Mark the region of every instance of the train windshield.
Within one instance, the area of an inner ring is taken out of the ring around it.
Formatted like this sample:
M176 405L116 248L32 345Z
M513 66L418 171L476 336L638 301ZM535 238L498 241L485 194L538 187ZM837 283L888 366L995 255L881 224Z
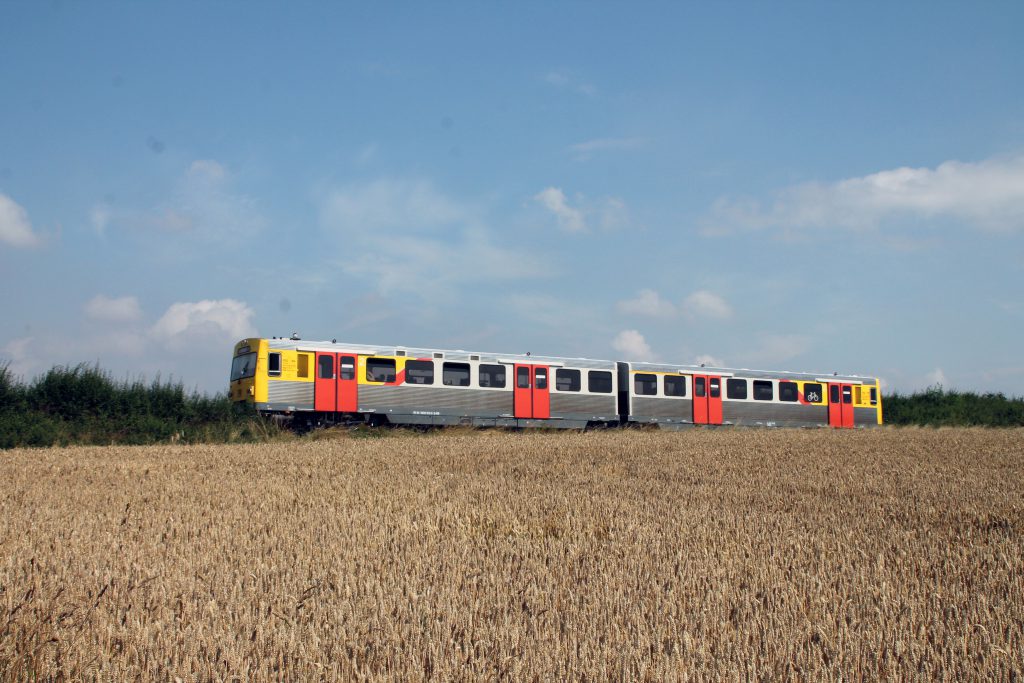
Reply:
M242 355L236 356L233 360L231 372L231 381L233 381L254 376L256 368L256 353L248 353Z

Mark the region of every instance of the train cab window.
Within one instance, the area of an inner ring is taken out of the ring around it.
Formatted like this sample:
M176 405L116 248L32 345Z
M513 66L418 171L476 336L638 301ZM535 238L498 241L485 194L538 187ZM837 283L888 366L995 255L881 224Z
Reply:
M829 399L830 403L834 404L838 404L840 401L840 395L839 397L840 387L837 385L830 385L829 389Z
M774 399L773 385L771 381L765 380L753 380L753 396L754 400L763 401L770 401Z
M666 375L664 378L664 391L666 396L681 397L686 396L686 390L685 377L680 375Z
M339 364L339 378L342 380L352 380L356 379L356 369L355 371L356 359L354 356L341 356Z
M281 372L281 352L272 352L268 354L268 376L280 376Z
M798 386L795 382L787 381L779 381L779 400L785 402L798 402Z
M405 367L405 384L430 385L434 384L434 365L432 361L412 360L407 360Z
M639 373L634 375L634 392L638 395L657 395L657 376L653 374Z
M818 403L822 401L822 385L818 383L804 383L804 398L807 403Z
M711 398L719 398L721 394L720 378L714 377L709 379L709 394Z
M870 390L870 401L871 405L877 405L877 389L873 387Z
M323 355L318 357L317 366L317 377L320 379L334 379L334 357L331 355Z
M747 381L748 380L731 378L727 380L727 398L732 399L746 399L748 394Z
M310 355L306 353L299 353L297 356L297 366L296 373L298 378L309 378L310 374Z
M694 382L694 393L696 397L702 398L706 396L706 379L703 377L695 377Z
M384 358L371 358L367 358L366 367L366 381L393 383L396 379L396 363L394 359Z
M612 393L612 373L607 371L597 371L591 370L588 374L588 390L593 393Z
M535 368L535 388L540 390L547 389L548 387L547 370L544 368Z
M490 388L504 388L506 385L505 367L501 365L487 364L481 364L479 367L479 386Z
M453 386L466 387L470 386L470 365L467 363L445 362L443 365L443 384L447 386Z
M843 386L842 389L842 403L847 404L852 404L852 388L849 386Z
M572 392L578 392L581 388L581 374L580 370L572 369L560 369L556 369L556 387L557 391Z
M530 369L527 367L518 367L516 371L517 383L517 388L530 388Z

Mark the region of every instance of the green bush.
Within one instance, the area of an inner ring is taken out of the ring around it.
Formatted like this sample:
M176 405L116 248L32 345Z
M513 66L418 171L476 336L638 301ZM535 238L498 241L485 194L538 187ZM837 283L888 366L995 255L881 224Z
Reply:
M909 395L895 394L883 397L883 422L895 425L970 426L1014 427L1024 425L1024 398L1009 398L1001 393L978 394L953 390L947 391L940 386Z
M17 380L6 365L0 365L0 448L78 444L147 444L173 441L192 442L227 442L262 440L279 433L274 425L261 419L248 406L231 402L225 394L212 396L186 391L180 382L162 381L159 377L150 383L137 379L117 381L96 365L81 364L76 366L56 366L26 384Z

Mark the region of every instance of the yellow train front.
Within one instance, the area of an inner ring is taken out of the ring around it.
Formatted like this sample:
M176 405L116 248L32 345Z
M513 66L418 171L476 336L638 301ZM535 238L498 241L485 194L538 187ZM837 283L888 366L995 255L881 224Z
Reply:
M675 430L700 424L804 427L819 426L850 427L882 424L882 402L877 378L673 365L397 347L384 347L278 338L249 338L235 344L229 392L232 401L251 403L258 412L287 419L301 427L356 421L380 424L453 425L578 428L644 423Z

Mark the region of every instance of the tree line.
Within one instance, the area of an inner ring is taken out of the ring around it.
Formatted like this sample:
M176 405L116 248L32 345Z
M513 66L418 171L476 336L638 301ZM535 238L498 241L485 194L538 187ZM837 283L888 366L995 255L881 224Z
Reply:
M274 429L243 406L233 404L225 394L210 396L194 391L188 392L180 382L169 381L117 380L96 365L81 364L76 366L56 366L29 382L22 381L11 373L9 366L0 365L0 447L68 445L146 444L176 442L195 443L217 443L251 441L266 438Z

